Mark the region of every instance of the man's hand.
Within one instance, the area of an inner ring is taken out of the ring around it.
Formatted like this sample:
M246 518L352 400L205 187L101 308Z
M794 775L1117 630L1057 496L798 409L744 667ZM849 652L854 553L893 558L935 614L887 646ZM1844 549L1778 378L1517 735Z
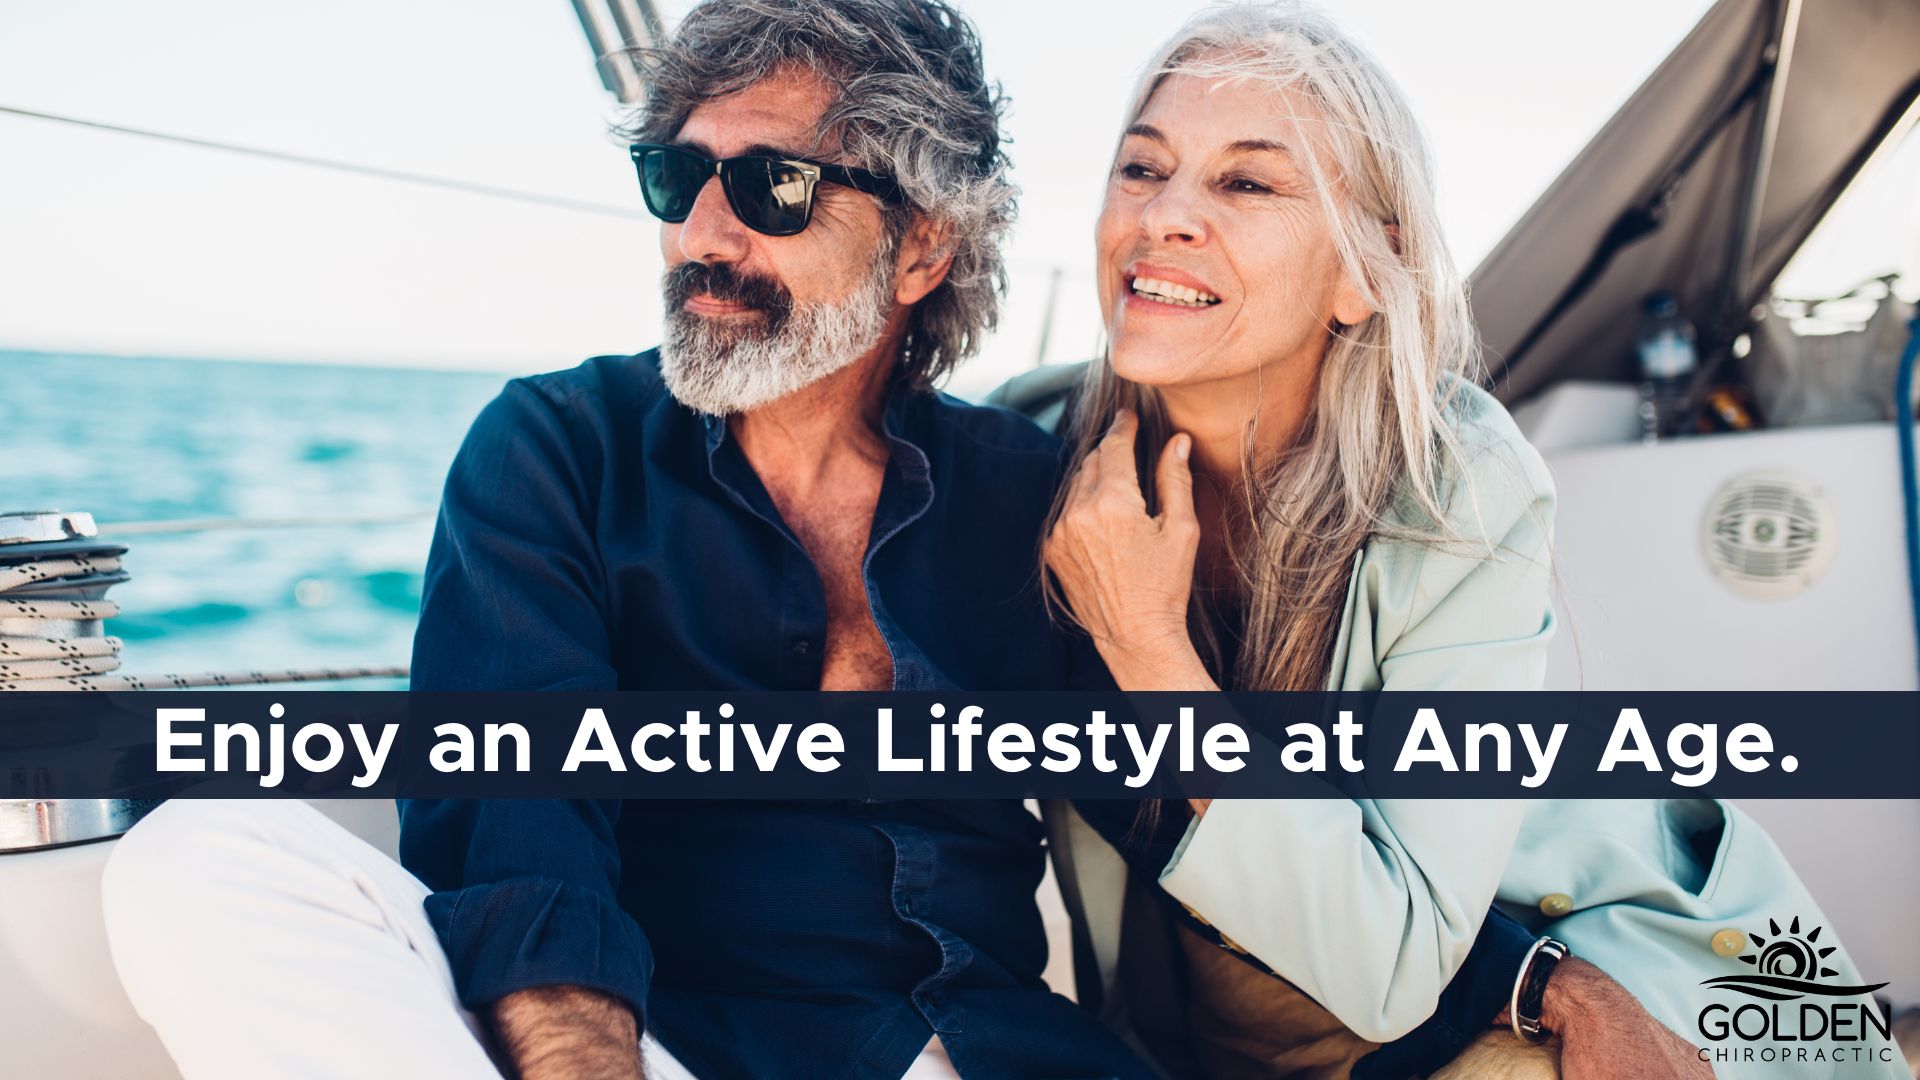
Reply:
M517 991L497 1001L492 1010L493 1027L510 1066L521 1080L644 1080L637 1023L632 1012L620 998L574 986L552 986Z
M1632 994L1592 964L1570 956L1553 969L1542 1000L1541 1025L1561 1038L1561 1075L1564 1080L1643 1080L1649 1076L1678 1080L1713 1080L1712 1065L1700 1060L1699 1049L1667 1028L1651 1015ZM1504 1011L1496 1023L1504 1027L1509 1021Z

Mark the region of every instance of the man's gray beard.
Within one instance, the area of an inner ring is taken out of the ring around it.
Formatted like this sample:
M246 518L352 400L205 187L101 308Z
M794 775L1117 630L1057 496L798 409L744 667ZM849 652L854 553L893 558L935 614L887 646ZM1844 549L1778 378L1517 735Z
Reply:
M660 348L661 372L671 394L680 403L699 412L720 416L743 412L794 393L846 367L868 353L883 335L892 300L892 245L885 245L861 284L843 300L795 307L771 334L759 322L735 329L680 309L667 312L666 335Z

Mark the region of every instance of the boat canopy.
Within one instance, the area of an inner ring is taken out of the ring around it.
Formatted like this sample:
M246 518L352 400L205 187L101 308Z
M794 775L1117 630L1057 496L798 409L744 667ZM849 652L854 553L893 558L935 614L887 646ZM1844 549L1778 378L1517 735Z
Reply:
M1471 278L1473 304L1496 394L1512 404L1563 378L1618 380L1635 378L1633 345L1643 296L1670 291L1699 328L1704 368L1725 356L1784 267L1854 178L1920 118L1920 0L1719 0L1490 253Z

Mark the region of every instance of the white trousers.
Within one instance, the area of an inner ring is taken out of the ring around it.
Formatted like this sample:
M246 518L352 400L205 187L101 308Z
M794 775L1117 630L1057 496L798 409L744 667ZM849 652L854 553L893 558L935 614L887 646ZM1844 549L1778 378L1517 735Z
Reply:
M501 1073L484 1049L479 1021L458 1003L449 965L421 904L429 890L405 869L304 802L177 800L163 805L118 842L103 877L103 904L113 961L138 1014L154 1027L186 1080L362 1080L383 1077L435 1080L499 1080ZM650 1080L697 1080L648 1034L642 1047ZM903 1080L958 1080L937 1038L931 1041Z

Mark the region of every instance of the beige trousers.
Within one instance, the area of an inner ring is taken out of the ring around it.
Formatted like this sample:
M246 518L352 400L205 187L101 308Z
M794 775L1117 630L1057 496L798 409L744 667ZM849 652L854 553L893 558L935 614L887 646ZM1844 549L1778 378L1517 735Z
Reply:
M1432 1076L1431 1080L1557 1080L1560 1076L1558 1037L1537 1046L1520 1041L1507 1031L1490 1030L1469 1047L1459 1058Z
M449 964L422 906L428 888L405 869L305 803L289 800L220 801L175 800L159 808L118 842L102 882L109 944L122 982L139 1015L155 1028L185 1080L361 1080L394 1076L413 1080L500 1080L477 1019L459 1004ZM697 1080L648 1032L641 1045L650 1080ZM925 1048L902 1080L959 1080L937 1037Z

